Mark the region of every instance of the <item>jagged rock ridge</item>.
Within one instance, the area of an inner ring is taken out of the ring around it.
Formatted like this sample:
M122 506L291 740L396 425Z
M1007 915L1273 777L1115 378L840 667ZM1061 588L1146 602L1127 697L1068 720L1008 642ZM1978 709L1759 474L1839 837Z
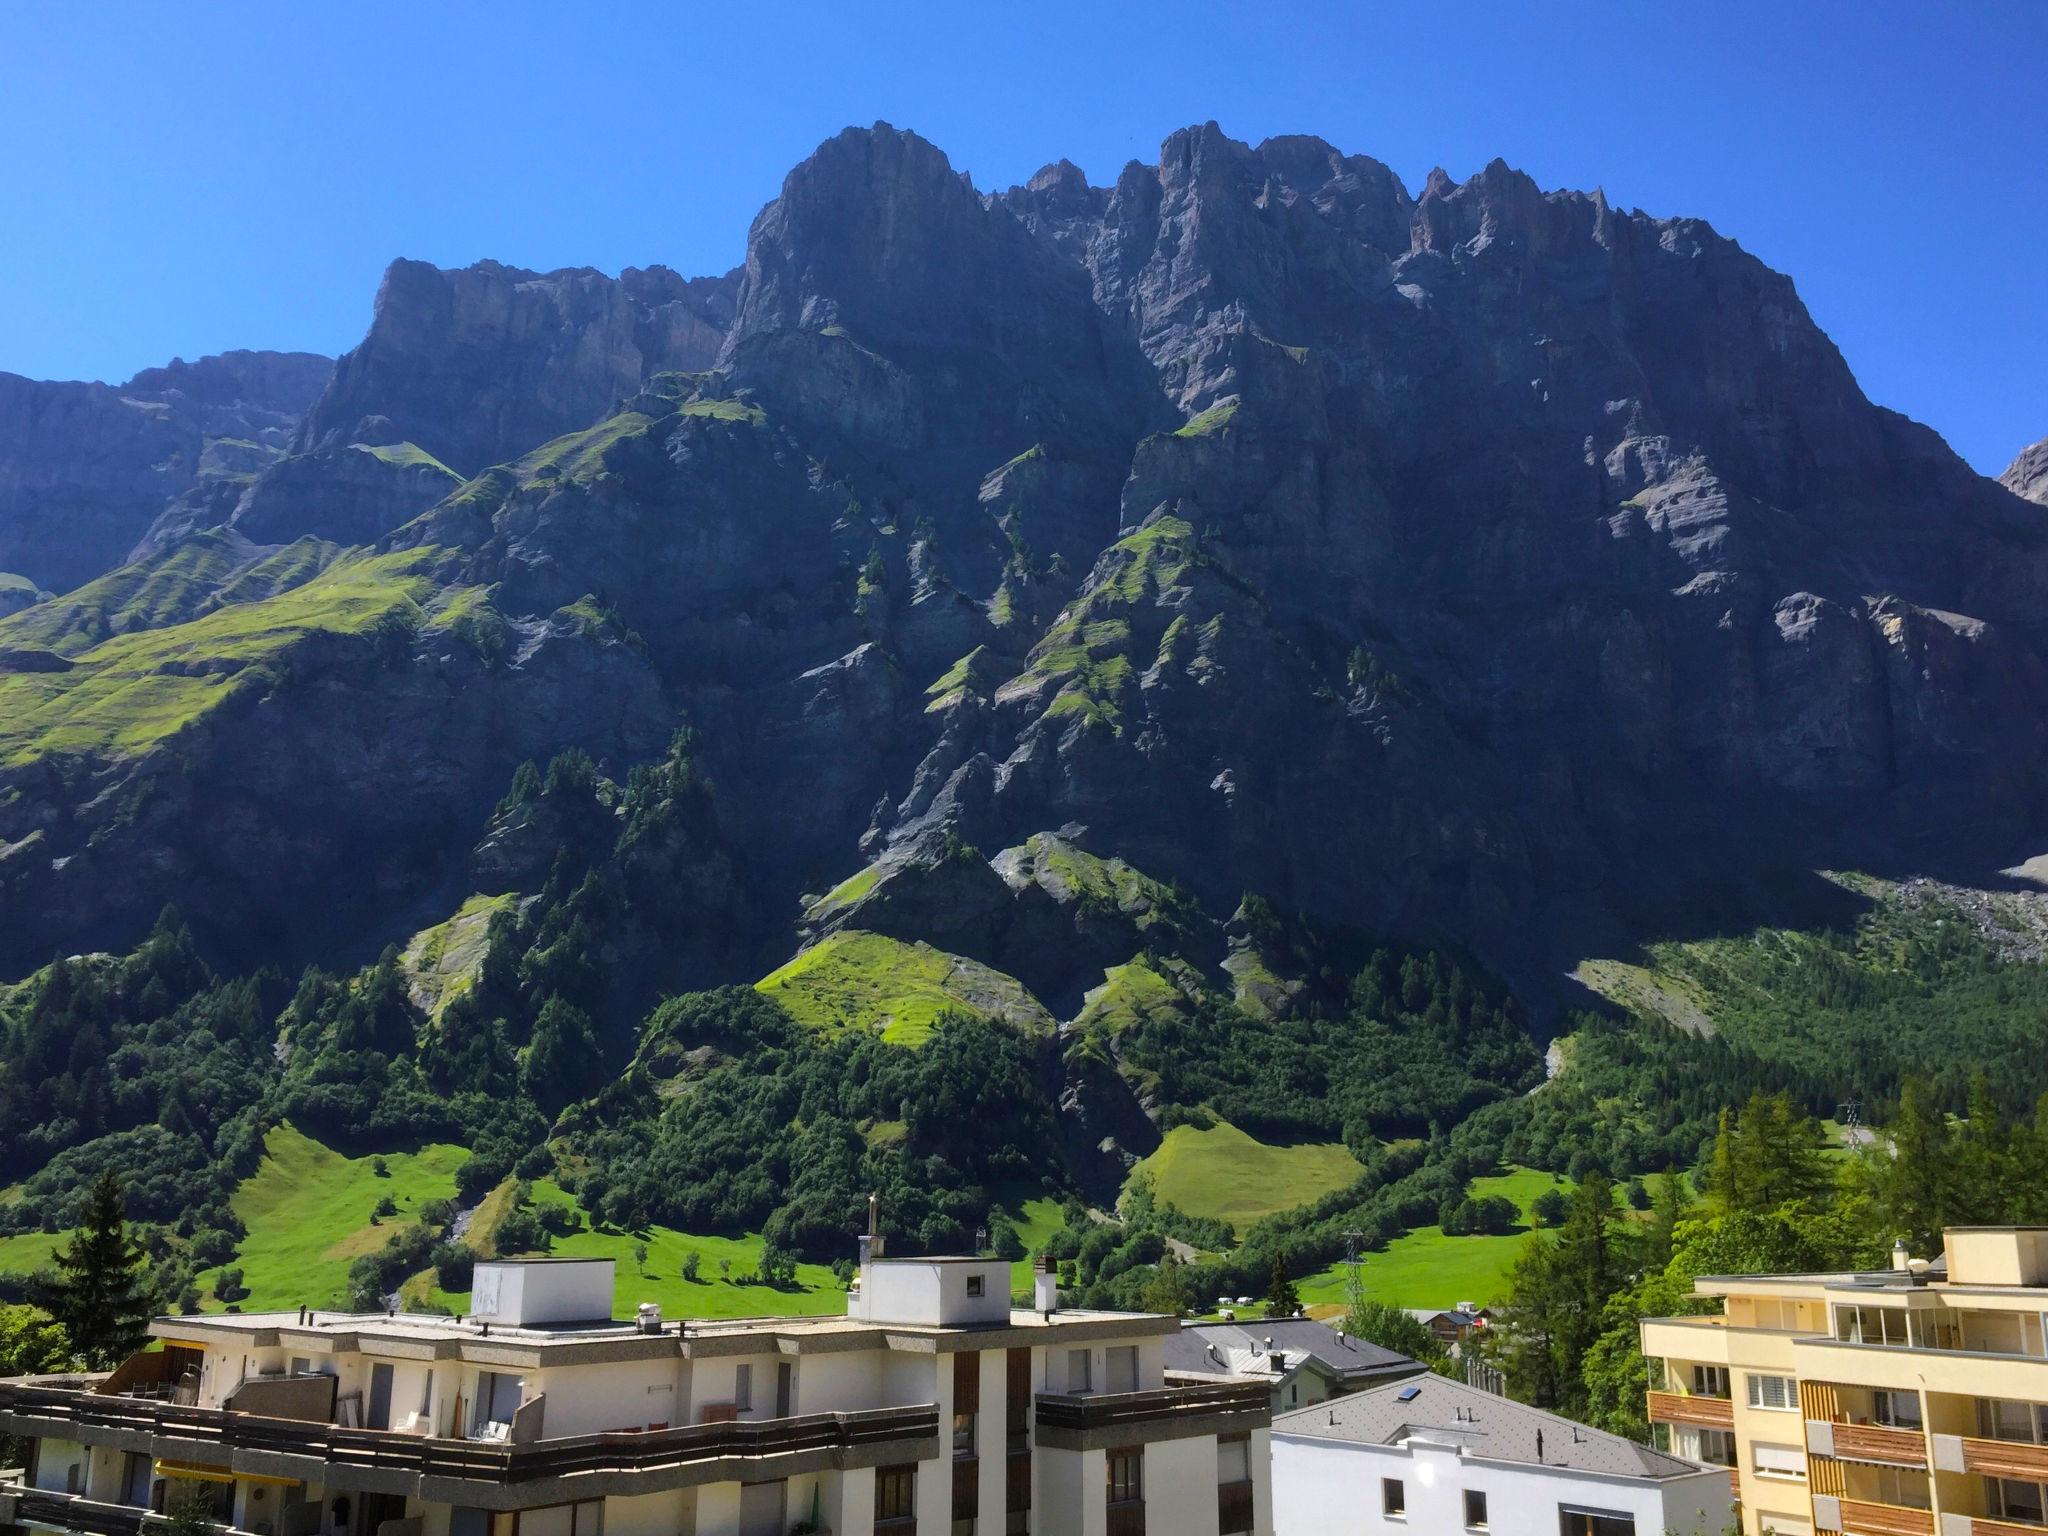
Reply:
M145 924L168 889L207 898L221 943L247 914L293 949L367 942L382 911L459 884L513 761L576 744L623 769L686 717L698 730L749 909L769 916L725 958L732 975L789 950L808 902L874 860L872 921L1032 968L1048 950L1037 898L963 871L924 887L966 845L992 854L1046 833L1189 889L1219 918L1246 889L1342 922L1458 937L1538 985L1591 944L1680 924L1698 903L1802 865L2007 862L2042 814L2048 536L2035 509L1960 463L1932 432L1870 403L1784 278L1702 223L1615 209L1598 193L1545 192L1502 163L1410 193L1384 166L1305 137L1244 146L1207 124L1098 189L1064 163L1003 194L977 195L931 144L882 124L830 140L754 223L741 273L718 281L393 266L366 343L342 362L287 459L236 499L230 531L357 542L367 533L421 585L373 644L306 638L280 673L129 759L68 722L69 672L38 673L37 708L67 727L0 745L1 898L24 915L8 964ZM420 516L335 480L319 458L407 444L470 479ZM141 792L176 764L176 796Z

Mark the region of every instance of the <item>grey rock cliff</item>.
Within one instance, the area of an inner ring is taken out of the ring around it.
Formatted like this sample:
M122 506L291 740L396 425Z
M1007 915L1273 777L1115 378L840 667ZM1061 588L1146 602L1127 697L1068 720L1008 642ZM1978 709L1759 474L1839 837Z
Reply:
M2028 500L2048 506L2048 438L2023 450L1999 477L1999 482L2008 489Z

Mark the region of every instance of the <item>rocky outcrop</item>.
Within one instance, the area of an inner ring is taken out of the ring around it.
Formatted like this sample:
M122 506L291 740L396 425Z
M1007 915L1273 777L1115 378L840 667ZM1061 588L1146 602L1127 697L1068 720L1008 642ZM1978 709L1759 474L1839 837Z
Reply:
M628 269L615 279L588 268L537 273L486 261L454 272L405 259L391 264L377 294L370 331L362 343L343 357L297 438L298 449L330 448L357 442L410 441L465 477L594 423L660 371L701 371L715 358L731 318L735 276L686 280L665 268Z
M2048 506L2048 438L2023 450L1999 477L1999 482L2014 493L2028 500Z
M269 458L286 442L331 369L330 359L302 353L232 352L143 371L123 385L35 381L0 373L0 570L14 570L52 591L65 591L121 564L169 502L204 482L230 481L246 471L250 457Z
M257 544L276 545L309 536L344 546L369 544L423 512L462 484L459 476L411 444L356 443L284 456L231 488L235 494L186 494L155 521L135 552L138 557L167 548L202 528L226 527Z

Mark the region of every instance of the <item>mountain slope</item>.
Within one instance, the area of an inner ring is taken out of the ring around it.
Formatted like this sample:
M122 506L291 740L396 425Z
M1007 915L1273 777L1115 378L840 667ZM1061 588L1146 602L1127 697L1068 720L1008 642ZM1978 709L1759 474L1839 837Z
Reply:
M19 913L0 958L17 973L59 947L124 943L175 893L240 960L374 949L454 910L513 766L578 746L618 777L691 723L758 918L719 963L737 981L788 958L807 908L856 869L939 868L949 848L1014 849L1045 833L1175 882L1218 919L1249 889L1336 923L1456 937L1537 990L1583 955L1766 898L1799 869L2013 861L2042 810L2048 532L2033 507L1966 469L1931 433L1867 401L1787 280L1699 222L1615 210L1600 194L1546 193L1502 163L1410 193L1382 166L1306 137L1240 145L1207 124L1098 189L1063 165L1001 195L978 195L930 143L881 124L825 143L753 224L745 266L725 279L393 265L366 342L343 360L292 445L214 524L268 552L301 537L376 546L236 619L282 641L253 667L215 614L110 607L63 623L113 652L21 643L5 683L29 701L0 768L0 889ZM939 932L942 904L895 899L893 937L971 956L1062 997L1096 978L1039 973L1030 909L989 875L976 934ZM393 574L389 623L371 640L307 605L337 584ZM166 524L159 559L194 535Z

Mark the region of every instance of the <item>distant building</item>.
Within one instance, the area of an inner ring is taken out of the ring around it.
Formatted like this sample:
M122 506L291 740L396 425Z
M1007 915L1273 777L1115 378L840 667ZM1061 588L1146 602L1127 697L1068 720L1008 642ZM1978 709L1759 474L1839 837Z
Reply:
M2048 1517L2048 1228L1981 1227L1946 1230L1942 1255L1928 1262L1895 1250L1892 1268L1864 1272L1699 1277L1694 1292L1722 1300L1718 1315L1643 1319L1640 1337L1649 1368L1648 1419L1676 1450L1726 1465L1739 1491L1744 1536L2041 1536Z
M1167 1381L1193 1383L1258 1380L1270 1384L1275 1413L1424 1373L1428 1367L1410 1358L1311 1319L1275 1319L1248 1323L1188 1323L1165 1343L1164 1366Z
M946 1536L950 1533L1127 1536L1270 1536L1268 1392L1248 1382L1166 1386L1161 1355L1179 1327L1171 1316L1062 1308L1046 1274L1029 1310L1011 1310L1009 1264L972 1258L882 1260L867 1250L846 1315L673 1323L651 1306L615 1321L612 1261L498 1261L476 1265L472 1317L302 1312L160 1318L151 1327L162 1349L134 1356L111 1375L0 1380L0 1430L30 1443L25 1472L0 1483L0 1531L74 1531L96 1536L147 1536L156 1512L198 1497L226 1536L780 1536L797 1529L847 1536Z
M1731 1495L1726 1473L1433 1374L1386 1385L1275 1417L1272 1434L1275 1536L1454 1536L1721 1536L1731 1522Z
M1448 1348L1458 1348L1473 1330L1486 1328L1492 1321L1492 1311L1469 1301L1461 1301L1453 1309L1409 1309L1409 1315L1424 1325L1441 1344Z

